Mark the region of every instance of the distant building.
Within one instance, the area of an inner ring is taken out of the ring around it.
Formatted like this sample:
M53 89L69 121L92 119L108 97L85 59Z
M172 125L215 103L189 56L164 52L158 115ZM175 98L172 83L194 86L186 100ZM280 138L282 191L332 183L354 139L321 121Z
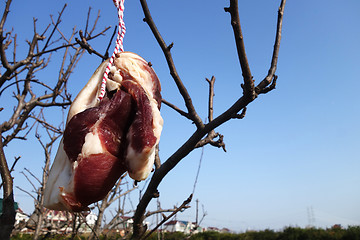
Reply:
M187 221L183 221L173 220L164 224L163 229L163 231L172 232L182 232L186 234L201 232L203 231L203 228L199 227L201 226L196 226L196 224L192 222Z
M107 232L114 234L119 234L123 237L132 231L133 225L133 221L132 217L126 216L118 216L115 218L108 224L104 230L105 234Z
M229 229L227 228L223 228L219 231L221 231L221 233L231 233L233 232Z
M340 224L336 224L332 226L332 229L342 229L342 225Z
M222 233L232 233L232 231L230 229L226 228L218 229L220 228L214 227L208 227L207 226L206 231L212 231Z
M26 222L29 218L29 216L23 212L21 208L18 208L16 211L15 221L15 225L17 225L21 223L22 222Z
M72 215L69 213L65 211L50 210L46 209L44 215L45 221L50 224L51 228L56 229L61 228L61 229L65 226L70 225L70 224L72 221ZM62 231L66 231L65 229Z
M206 231L221 232L221 230L219 228L215 227L208 227L207 226Z
M86 216L86 221L89 226L94 226L97 220L97 215L91 212Z
M85 233L89 233L92 232L92 228L94 227L97 220L97 215L91 212L90 212L86 215L85 220L87 222L83 222L80 227L79 230L79 232Z
M53 231L58 231L66 233L67 232L71 232L72 230L73 217L74 215L68 212L64 211L59 211L46 209L45 212L45 220L48 224L47 223L49 229L53 229ZM79 228L79 232L84 232L82 233L91 232L91 228L95 225L97 219L97 215L91 212L88 213L82 213L84 214L84 218L77 218L76 221L78 225L80 221L81 222L81 226Z
M43 222L42 229L43 232L62 233L68 233L72 231L73 223L74 219L74 215L68 212L64 211L49 210L44 208L43 219L42 217ZM19 207L16 211L16 218L15 229L22 232L33 232L35 229L39 221L39 217L35 211L31 216L29 216L23 212ZM78 232L85 233L91 232L91 229L95 224L98 216L93 213L89 212L84 214L80 217L76 217L76 223L78 228Z

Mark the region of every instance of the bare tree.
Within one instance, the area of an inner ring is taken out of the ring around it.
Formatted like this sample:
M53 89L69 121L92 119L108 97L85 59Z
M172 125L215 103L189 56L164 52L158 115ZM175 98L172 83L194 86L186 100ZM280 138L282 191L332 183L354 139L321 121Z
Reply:
M120 216L124 216L126 214L124 210L124 206L120 204L120 202L122 197L124 204L126 195L135 190L138 186L134 186L126 191L124 186L130 184L125 180L126 174L124 174L116 183L112 190L109 192L101 202L96 204L98 211L97 220L94 227L92 228L92 232L88 239L97 239L101 232L101 224L103 223L105 210L111 205L118 201L119 205L116 211L111 220L107 223L105 228L110 229L114 227L114 223Z
M231 25L233 29L237 52L243 77L242 92L237 100L225 111L217 117L213 117L213 98L215 77L208 81L210 86L208 117L208 123L204 123L199 116L192 102L192 100L176 69L171 53L171 49L174 44L167 45L158 30L155 23L152 18L146 0L140 0L143 10L145 16L144 20L149 26L153 34L161 48L166 58L170 73L176 84L186 106L186 110L183 110L163 99L163 103L167 105L192 122L196 125L196 130L181 147L177 150L160 166L156 169L146 190L137 207L134 217L134 226L133 239L142 239L145 235L145 229L143 222L145 215L146 209L151 200L159 195L157 189L160 183L171 170L194 149L208 144L225 149L222 135L214 132L216 128L232 119L240 119L245 116L247 105L256 99L262 94L265 94L274 89L275 89L277 77L275 74L280 44L283 17L286 0L282 0L279 7L275 42L270 67L267 74L264 79L257 84L255 84L247 58L240 22L237 0L230 0L230 6L225 8L225 11L229 13L231 18Z
M13 227L15 214L14 210L13 185L10 168L5 156L4 147L14 139L26 140L35 120L40 123L40 119L35 118L35 109L45 109L49 107L65 107L71 104L71 97L67 89L67 82L72 72L85 50L106 60L107 54L102 55L96 51L89 45L88 41L103 34L107 29L94 35L94 28L97 22L96 18L91 28L88 20L84 31L77 32L75 28L69 37L65 37L59 29L61 15L65 8L60 12L57 20L52 19L52 23L40 34L36 27L36 20L34 19L34 33L32 40L28 42L28 53L26 57L20 60L16 60L17 35L10 31L6 31L4 27L12 0L8 0L0 24L0 53L2 69L0 79L0 97L13 90L13 95L17 101L14 112L8 119L0 124L0 168L3 181L3 193L4 197L3 206L4 211L0 220L0 239L8 239ZM230 0L230 6L225 9L230 15L238 57L243 78L241 82L242 92L237 100L226 110L218 116L213 116L213 103L215 76L205 80L209 83L208 116L207 122L203 121L198 114L186 87L178 74L171 54L172 44L167 45L152 18L146 0L140 0L145 17L144 20L148 25L161 48L166 59L171 75L186 106L186 111L163 99L163 103L174 110L186 119L195 124L196 129L184 144L161 164L157 157L154 173L136 208L133 219L134 220L133 239L147 238L146 229L143 224L144 219L150 215L146 211L151 200L160 196L157 188L166 175L183 159L196 148L202 147L208 144L225 150L224 136L214 131L217 127L233 119L241 119L245 117L247 105L259 97L275 89L277 77L275 74L280 44L283 16L286 0L282 0L279 7L275 42L270 67L264 79L255 84L247 58L241 28L237 0ZM61 49L64 53L62 64L59 70L58 80L53 87L48 85L46 81L35 78L35 74L48 66L51 54ZM99 221L95 227L92 237L97 238L102 219L100 215L119 194L116 185L114 191L109 193L99 206ZM174 208L171 214L163 219L163 223L177 212L186 209L192 198L192 194L181 206ZM13 52L11 61L9 56L8 51ZM75 39L76 33L79 33L80 39ZM37 92L35 92L32 86L36 86Z
M57 19L51 18L51 23L40 32L37 28L37 20L33 19L33 35L30 41L27 41L27 55L21 59L18 59L17 48L18 44L17 39L17 34L10 30L5 28L5 24L10 10L12 0L7 0L0 22L0 55L1 61L0 84L0 92L1 104L5 103L4 99L8 98L12 95L16 101L13 111L7 119L0 122L0 169L3 185L3 212L0 218L0 239L9 239L15 220L14 200L13 191L13 180L5 152L4 147L14 140L26 140L32 128L34 122L42 122L42 124L48 124L36 118L36 110L56 107L65 108L71 104L71 96L67 88L68 80L77 64L83 55L85 51L101 56L102 60L106 58L89 47L88 41L103 35L107 28L95 34L95 27L97 23L99 15L91 22L89 12L84 31L78 31L75 27L69 37L65 36L60 29L61 18L66 6L66 4L58 15ZM62 59L56 82L51 86L48 79L41 80L36 77L37 73L44 70L48 67L52 55L57 53L62 54L59 59ZM0 106L0 111L4 111L4 106ZM80 38L76 39L75 37L79 32Z
M47 234L54 230L59 232L66 226L72 227L73 231L73 235L76 235L79 228L85 224L84 217L81 215L67 215L70 221L60 224L54 224L45 216L49 210L47 210L43 207L45 186L47 182L51 159L51 154L54 144L63 134L63 122L57 127L50 125L46 119L42 110L41 110L37 117L31 116L35 121L34 128L36 128L35 132L35 136L40 144L44 152L44 164L41 178L39 178L32 172L26 168L21 172L30 184L33 190L29 191L20 186L16 186L19 190L31 197L34 201L35 209L27 221L15 226L16 232L20 231L24 228L30 229L34 231L33 238L35 240L39 238L42 234L47 233ZM41 136L40 130L44 130L45 136ZM43 142L45 138L47 142ZM73 224L70 226L70 222Z
M27 174L23 172L24 175L29 182L33 188L33 192L36 196L29 192L17 186L20 190L30 195L34 199L35 205L35 209L32 215L33 218L36 218L35 224L35 228L33 238L35 240L39 237L43 228L46 224L44 217L45 210L43 206L44 199L43 195L48 177L51 159L51 153L55 142L62 136L63 132L62 128L60 123L60 127L55 127L49 124L46 120L42 110L41 110L37 117L32 116L37 126L35 135L44 151L44 164L41 179L37 178L31 171L25 168ZM42 140L42 137L39 132L39 128L45 131L48 139L46 143ZM29 175L34 179L36 183L30 180ZM30 222L25 226L29 226ZM40 185L40 187L37 186Z

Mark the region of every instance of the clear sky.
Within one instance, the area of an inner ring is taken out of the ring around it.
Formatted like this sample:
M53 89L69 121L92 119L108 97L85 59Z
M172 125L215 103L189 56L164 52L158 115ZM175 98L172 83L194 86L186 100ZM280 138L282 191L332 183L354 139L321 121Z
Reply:
M360 112L358 92L360 88L360 13L360 4L358 0L288 1L285 10L282 38L277 72L278 78L276 90L261 96L249 105L246 117L242 120L232 120L215 130L224 135L227 152L208 146L204 148L201 169L194 197L207 212L203 224L207 226L226 227L236 231L271 228L278 229L288 225L304 227L310 223L318 227L328 227L334 224L351 225L360 225L360 153ZM230 16L222 9L229 6L229 1L149 0L150 11L167 44L174 42L172 53L179 74L193 98L194 103L202 119L207 118L207 102L208 90L205 78L216 76L214 113L215 117L229 107L242 93L240 86L242 79L230 22ZM84 27L89 5L94 15L100 9L99 31L105 26L117 24L116 11L111 0L103 1L86 0L70 1L18 0L13 3L6 27L17 32L19 49L26 46L23 40L29 39L32 33L32 17L37 16L39 29L43 29L50 20L49 14L57 15L64 3L68 3L60 28L69 33L76 24L78 31ZM265 77L269 68L274 41L277 13L280 1L249 0L239 1L240 15L248 58L254 79L258 82ZM163 55L148 27L142 20L144 16L139 1L126 0L125 5L125 21L127 29L124 42L125 50L137 53L152 63L162 84L163 98L184 109L183 102L170 75ZM181 204L192 191L202 149L197 149L172 170L159 187L161 208L171 208L175 204ZM10 163L14 156L22 156L14 174L16 186L31 190L31 186L20 172L26 167L40 177L43 159L42 150L36 141L21 142L17 140L5 149ZM165 122L160 147L163 162L195 131L192 124L164 105L161 112ZM100 62L96 56L86 55L80 62L70 80L71 91L75 95L87 81ZM33 200L15 188L15 198L26 212L32 211ZM189 209L178 215L177 219L195 221L195 200ZM109 35L90 43L102 53L107 46ZM61 59L54 57L51 61L56 67L43 78L56 79ZM138 193L134 193L132 204L136 206ZM54 121L61 115L61 111L54 113ZM0 114L2 120L7 116L5 111ZM153 202L148 210L155 210ZM2 10L5 4L3 0L0 5ZM1 95L1 106L5 101Z

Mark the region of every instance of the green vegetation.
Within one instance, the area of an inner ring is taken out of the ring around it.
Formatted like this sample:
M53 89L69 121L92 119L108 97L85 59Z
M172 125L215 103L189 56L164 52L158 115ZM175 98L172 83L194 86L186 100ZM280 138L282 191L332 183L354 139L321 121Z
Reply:
M257 231L250 231L243 233L222 233L209 231L192 235L189 239L192 240L360 240L360 226L350 226L347 228L335 227L326 229L312 228L308 228L304 229L296 227L287 227L280 231L269 230ZM67 240L71 239L80 240L84 240L88 238L85 236L77 236L74 238L68 235L53 235L51 236L43 236L43 239L54 240ZM176 232L174 233L162 233L162 239L167 240L184 240L187 236L182 233ZM28 234L19 234L12 237L11 240L28 240L32 239L32 236ZM108 236L107 238L100 236L99 240L108 240L123 239L118 235L114 236ZM155 233L147 239L152 240L157 240L158 238L157 233Z

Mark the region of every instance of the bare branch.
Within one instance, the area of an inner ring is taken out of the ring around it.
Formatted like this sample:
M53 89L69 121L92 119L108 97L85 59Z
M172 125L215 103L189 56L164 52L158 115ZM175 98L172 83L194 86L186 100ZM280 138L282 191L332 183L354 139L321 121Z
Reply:
M26 174L22 171L20 173L24 175L27 180L32 186L35 193L37 193L37 189L35 185Z
M23 169L30 174L35 180L37 180L38 183L41 184L41 182L29 169L25 168ZM36 187L35 190L37 190Z
M67 4L64 4L63 8L62 9L58 15L58 16L57 20L55 24L53 24L54 26L44 46L41 52L44 52L45 50L49 45L49 43L57 29L59 24L61 23L61 18L64 11L67 6ZM41 35L45 34L46 31L44 31L44 33ZM49 28L50 24L49 26L46 28Z
M50 24L46 26L44 31L40 34L38 32L36 19L33 20L33 35L27 43L27 51L23 59L17 59L17 35L12 35L12 31L5 33L4 27L10 8L11 0L8 0L0 22L0 53L1 63L3 70L0 76L0 95L6 94L9 89L13 89L13 97L17 101L11 114L7 119L0 123L0 158L0 167L2 179L3 196L4 200L2 210L6 209L0 217L0 239L8 239L12 230L15 219L13 192L13 181L11 175L12 170L19 158L18 157L14 163L13 167L9 170L3 149L12 139L25 139L35 125L41 125L47 133L50 140L46 145L40 139L40 135L36 132L40 143L44 150L46 161L50 161L51 146L56 140L62 132L59 128L55 128L45 120L44 116L37 116L33 111L39 107L65 107L71 104L71 96L68 92L67 87L67 82L75 67L85 51L79 44L73 40L75 32L70 37L68 42L66 42L66 36L62 34L59 28L66 5L65 4L57 18ZM54 86L50 86L43 81L35 78L35 73L44 69L48 66L52 54L58 50L67 48L68 51L63 56L64 62L63 67L63 71ZM108 28L96 34L92 35L95 29L95 26L99 18L99 13L94 23L91 27L89 24L89 14L87 21L85 42L87 42L99 36L103 35ZM40 184L44 184L48 169L48 164L45 163L43 179L38 178L27 169L26 172L36 179ZM30 179L27 174L23 173L33 187L38 196L42 195L43 188L36 189L35 184L31 183ZM42 204L41 196L37 208L40 215L43 211L38 207ZM12 56L11 62L7 57L6 52L12 52L7 56ZM54 40L59 33L60 37ZM38 85L34 89L33 85ZM7 131L7 135L3 134Z
M60 46L49 49L42 52L40 52L34 55L34 57L40 56L48 53L55 52L61 49L69 47L73 47L79 44L76 42L74 43L64 44ZM104 30L97 34L93 36L89 37L86 38L87 41L91 40L105 34L104 33L111 27L106 27Z
M218 133L217 133L213 130L211 130L205 138L201 140L196 144L195 148L199 148L204 146L208 144L209 144L215 147L222 148L225 153L226 151L225 144L223 140L224 136ZM217 140L213 140L216 139L217 137Z
M208 122L211 122L213 119L213 107L214 91L215 78L213 75L210 81L207 77L206 80L209 84L209 95L208 112Z
M15 166L17 163L21 158L21 156L17 156L19 157L14 157L15 160L14 161L10 169L10 173L14 171ZM1 189L4 183L3 180L0 185L0 189Z
M249 97L254 99L255 97L255 89L253 79L248 61L246 54L244 40L242 32L241 27L238 8L238 1L236 0L230 0L230 7L226 8L225 7L225 11L230 13L231 17L231 23L233 30L237 49L239 61L241 66L244 83L244 95L249 95Z
M34 195L29 192L18 186L15 187L17 188L21 191L27 194L37 202L37 201L36 197L32 196Z
M195 123L198 128L203 128L204 125L201 119L198 115L193 105L192 100L187 90L179 76L172 58L171 51L170 51L173 46L173 43L168 46L166 44L156 26L153 20L148 7L146 0L140 0L145 17L144 20L149 26L155 37L164 54L167 61L168 66L170 70L170 73L174 80L177 86L179 91L183 98L188 111L189 116L191 120Z
M191 202L193 195L192 193L178 208L174 209L176 211L174 211L168 216L164 218L161 222L157 224L157 226L150 231L143 237L139 238L142 239L146 239L155 231L163 224L168 220L174 216L175 214L184 209L190 207L187 205Z
M0 239L8 239L8 234L12 231L15 221L14 199L13 194L13 180L11 176L10 170L9 170L5 155L2 141L0 141L0 171L3 184L3 203L2 207L3 211L0 217L0 224L3 228L0 232ZM2 140L2 135L0 130L0 140Z
M277 75L273 75L273 79L272 80L271 85L261 89L260 91L260 88L256 88L259 89L258 92L258 94L265 94L271 91L276 88Z
M276 80L275 73L277 67L277 63L280 46L281 34L282 30L282 26L284 11L286 0L282 0L279 8L278 11L277 27L274 46L271 63L271 65L267 75L264 80L259 83L256 87L256 92L259 93L266 93L271 90L275 88L275 86L276 82L274 83ZM268 89L264 91L264 88L269 85L273 80L273 83Z
M10 5L12 1L13 0L7 0L6 3L6 4L3 15L2 14L2 18L0 22L0 31L2 34L4 26L4 25L7 18L7 16L10 10Z
M3 41L5 38L3 35L3 30L5 22L7 18L8 14L10 10L10 5L12 1L11 0L7 0L6 4L2 18L0 22L0 55L2 64L4 68L9 69L10 67L6 57L5 50L7 48L6 45L3 45ZM0 85L2 85L1 82Z
M237 0L230 0L230 8L225 8L225 11L229 12L231 16L231 24L233 28L236 45L240 63L243 74L243 78L244 84L242 84L243 91L243 95L228 108L228 109L218 116L210 121L202 127L198 128L179 149L172 154L154 173L152 178L136 209L134 217L134 233L133 237L138 238L143 235L144 229L142 225L144 218L146 208L154 196L160 183L167 174L185 157L196 148L207 142L216 146L223 146L223 136L215 134L213 130L224 123L234 118L243 118L245 115L247 105L256 99L257 95L255 91L255 87L245 51L243 36L241 31L240 20L238 10L238 4ZM152 20L145 0L140 0L145 14L145 19L162 49L165 56L168 60L170 50L165 44ZM210 140L215 136L219 136L219 140L216 143ZM281 4L281 9L283 9L284 0ZM208 134L208 138L202 138ZM211 116L212 112L208 115ZM241 110L242 112L238 114Z
M232 116L232 118L237 119L243 119L245 117L246 113L247 107L245 107L241 110L243 111L239 114L237 114L237 113Z
M82 31L80 29L79 33L80 37L81 40L80 40L77 38L75 38L76 42L84 49L86 49L89 54L93 54L93 53L101 58L101 59L106 60L107 58L107 56L105 56L94 50L88 43L86 39L83 35Z
M163 103L177 112L181 115L191 120L191 116L187 113L182 110L173 104L164 99L162 99L162 103Z
M105 51L104 57L106 57L106 59L109 58L109 51L111 44L112 43L116 33L117 27L115 27L111 37L109 41L108 45Z
M196 144L195 148L203 147L204 146L208 144L209 144L216 147L221 148L226 152L225 144L223 140L223 135L217 133L213 130L211 130L204 139L203 139ZM213 75L210 81L207 77L206 80L209 84L209 93L208 112L208 120L209 122L213 121L213 110L214 94L214 90L215 78ZM217 141L213 139L218 138Z

